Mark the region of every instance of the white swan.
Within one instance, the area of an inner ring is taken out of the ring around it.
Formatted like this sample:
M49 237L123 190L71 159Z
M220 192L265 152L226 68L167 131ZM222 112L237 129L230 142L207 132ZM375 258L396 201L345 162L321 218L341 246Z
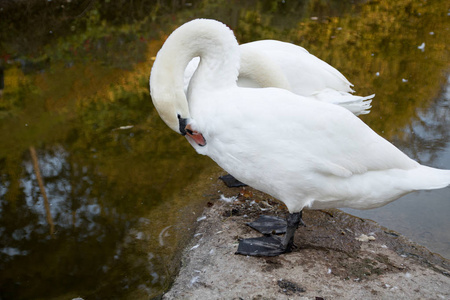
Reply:
M262 40L240 45L241 65L237 85L243 87L276 87L289 90L299 95L310 97L317 100L340 105L348 109L356 115L370 113L372 95L364 97L353 95L352 84L335 68L311 54L306 49L289 43L273 40ZM184 75L185 91L186 93L190 80L198 65L200 59L196 57L189 62Z
M176 29L169 37L157 55L150 77L150 86L153 102L161 117L170 128L185 136L198 153L207 155L237 179L273 196L284 202L289 210L286 235L283 240L273 237L263 237L241 241L237 253L252 255L277 255L291 250L294 233L301 220L301 212L304 207L316 209L343 207L362 209L379 207L415 190L444 188L450 184L450 170L440 170L420 165L373 131L357 117L342 107L296 95L286 90L275 88L243 88L237 86L240 53L238 45L232 31L220 22L202 19L189 22ZM200 63L191 80L187 96L184 91L184 72L189 61L196 56L200 56Z

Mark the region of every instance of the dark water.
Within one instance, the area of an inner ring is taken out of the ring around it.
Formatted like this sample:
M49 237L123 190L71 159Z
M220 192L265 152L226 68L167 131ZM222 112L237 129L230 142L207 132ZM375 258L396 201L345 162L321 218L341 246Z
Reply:
M450 56L448 47L450 18L446 1L290 1L249 1L242 5L239 1L137 1L47 1L24 1L15 4L0 2L0 263L0 299L148 299L156 296L166 289L179 264L178 254L191 235L191 229L207 198L202 193L217 168L208 158L197 155L187 142L163 125L151 103L148 87L152 58L173 29L192 18L207 17L222 20L233 28L240 42L271 38L297 43L337 68L353 83L358 94L365 95L375 93L372 112L361 118L381 135L423 164L450 169ZM450 188L436 191L416 192L377 210L350 212L359 216L374 219L450 259Z

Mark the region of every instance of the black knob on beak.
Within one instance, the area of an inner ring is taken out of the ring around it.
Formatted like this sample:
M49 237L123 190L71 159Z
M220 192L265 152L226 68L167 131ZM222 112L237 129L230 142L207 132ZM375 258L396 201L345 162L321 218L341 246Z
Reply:
M181 117L178 113L179 126L179 130L181 134L181 135L185 136L186 134L187 119L185 118L181 118Z

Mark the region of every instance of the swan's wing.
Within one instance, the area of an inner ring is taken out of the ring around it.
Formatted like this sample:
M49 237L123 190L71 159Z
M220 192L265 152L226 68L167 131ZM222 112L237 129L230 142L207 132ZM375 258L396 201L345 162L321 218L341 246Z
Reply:
M327 88L343 92L354 92L351 88L352 84L335 68L311 54L303 48L294 44L271 40L262 40L241 45L240 47L245 47L260 51L272 59L280 66L290 83L293 92L300 95L307 96Z
M354 174L361 174L370 171L384 171L392 169L410 169L419 165L411 159L389 142L377 134L358 118L355 117L346 110L336 106L329 110L321 108L322 115L314 120L309 119L311 129L319 138L313 138L308 135L313 141L306 147L315 153L315 159L322 162L321 171L327 171L324 165L330 166L332 164L340 167ZM337 175L334 171L329 174ZM311 111L317 111L316 108Z
M289 90L299 95L310 96L317 100L340 105L354 113L355 115L366 114L370 112L371 102L374 95L363 97L351 94L351 83L337 70L323 61L312 55L305 48L288 43L272 40L263 40L240 45L242 60L241 65L243 73L240 74L238 85L242 87L251 87L272 86ZM199 63L199 58L197 57L189 62L184 74L184 89L186 95L187 93L190 81ZM260 75L269 73L272 76L266 77ZM258 75L247 74L244 72L256 73Z
M241 87L275 87L285 89L291 91L292 89L289 82L280 66L263 52L258 50L253 47L246 47L243 44L240 48L241 61L237 85Z
M220 118L224 121L223 128L231 125L240 127L223 135L232 134L227 140L239 139L239 145L248 145L244 152L248 152L250 156L264 148L271 163L281 165L286 169L295 164L302 164L301 168L315 168L317 172L344 177L369 171L395 169L409 169L418 165L389 142L377 134L358 118L342 107L305 98L280 89L268 88L264 89L241 89L239 98L233 98L229 97L220 104L220 111L224 110ZM252 158L246 156L243 160Z

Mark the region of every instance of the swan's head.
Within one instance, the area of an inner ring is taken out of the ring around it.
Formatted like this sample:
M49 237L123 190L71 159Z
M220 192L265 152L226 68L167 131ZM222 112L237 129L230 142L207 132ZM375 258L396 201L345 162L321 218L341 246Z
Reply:
M191 119L187 103L186 97L184 93L171 93L161 94L158 96L151 88L152 99L153 103L161 118L166 124L170 128L181 135L190 137L194 142L200 146L205 146L206 142L202 134L196 130L195 122Z
M183 134L184 127L179 120L190 119L189 107L188 106L185 94L179 91L171 91L163 92L157 89L153 89L153 85L150 85L150 89L153 103L159 115L169 128L178 133Z
M170 128L174 131L185 136L185 128L186 124L184 122L180 123L180 120L190 120L190 113L187 99L182 86L182 78L173 75L177 66L170 58L165 64L160 62L165 59L163 48L158 54L152 68L149 82L152 101L161 118L166 124Z

